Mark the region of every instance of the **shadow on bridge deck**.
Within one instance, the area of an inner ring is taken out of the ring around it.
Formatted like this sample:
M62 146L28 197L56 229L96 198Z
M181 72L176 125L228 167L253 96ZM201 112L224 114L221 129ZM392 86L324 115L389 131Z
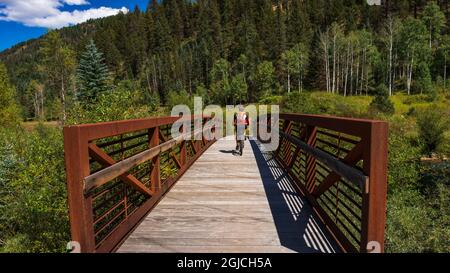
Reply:
M264 150L264 146L254 140L246 141L243 157L233 155L234 141L231 136L218 141L209 148L191 167L149 215L141 223L123 243L118 252L276 252L295 252L310 253L339 251L334 242L330 240L324 228L312 214L310 207L303 198L296 193L289 179L270 154Z
M279 239L281 245L297 252L306 253L331 253L338 252L339 249L333 240L332 240L323 226L314 216L310 206L305 199L298 194L295 190L291 180L288 176L272 156L270 152L265 151L264 145L256 141L250 141L259 169L266 194L278 233ZM296 230L294 233L284 231Z

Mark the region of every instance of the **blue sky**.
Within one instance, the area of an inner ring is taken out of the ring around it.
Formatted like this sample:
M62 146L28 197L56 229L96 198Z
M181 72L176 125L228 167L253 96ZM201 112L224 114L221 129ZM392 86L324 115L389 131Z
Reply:
M0 52L16 44L29 39L36 38L46 33L50 29L71 25L85 21L90 18L94 18L108 16L115 14L122 10L133 10L137 4L141 9L145 9L149 0L48 0L0 0Z

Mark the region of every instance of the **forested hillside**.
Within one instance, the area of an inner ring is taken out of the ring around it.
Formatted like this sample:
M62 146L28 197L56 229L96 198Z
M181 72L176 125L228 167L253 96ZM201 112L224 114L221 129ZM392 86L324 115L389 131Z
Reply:
M179 104L192 105L193 95L202 96L206 103L224 104L247 103L280 104L280 111L377 119L389 121L389 155L386 240L386 252L450 252L450 228L448 214L450 210L450 83L448 79L450 43L449 0L430 1L416 0L382 1L382 6L369 6L365 0L152 0L146 10L136 9L126 13L48 32L41 38L22 43L0 53L0 252L63 252L70 239L67 210L62 125L129 119L169 114L171 106Z
M129 13L92 21L57 31L61 37L60 46L67 47L66 61L74 64L66 69L67 81L61 85L59 76L49 80L45 71L51 70L56 62L45 63L44 45L52 47L49 36L23 43L1 53L0 58L7 66L12 82L17 88L18 96L26 118L56 118L62 97L76 95L80 87L74 75L80 57L91 38L103 54L114 84L126 79L131 80L147 91L147 95L157 95L166 103L170 92L186 94L203 93L212 101L224 104L239 101L256 101L266 96L275 95L306 89L319 90L346 95L368 94L380 83L385 83L391 94L397 91L432 94L437 91L431 83L436 82L438 87L445 86L450 40L448 33L449 1L439 1L426 5L429 1L384 1L383 6L369 6L365 1L337 0L333 1L321 0L241 0L219 1L155 0L149 2L147 10L142 11L137 7ZM42 93L46 117L40 117L36 107L36 92Z

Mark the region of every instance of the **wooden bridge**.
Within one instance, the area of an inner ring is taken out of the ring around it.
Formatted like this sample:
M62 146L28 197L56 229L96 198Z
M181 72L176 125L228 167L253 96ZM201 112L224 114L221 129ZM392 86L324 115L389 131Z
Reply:
M234 155L234 138L230 136L214 141L204 137L195 141L194 136L206 131L215 134L214 126L207 127L209 118L203 116L204 129L190 134L187 140L183 136L171 138L170 129L178 117L168 117L72 126L64 127L66 167L72 240L80 243L82 252L323 252L360 252L383 251L386 202L387 138L387 123L379 121L296 114L280 114L280 142L276 151L267 151L266 145L255 136L246 141L243 157Z

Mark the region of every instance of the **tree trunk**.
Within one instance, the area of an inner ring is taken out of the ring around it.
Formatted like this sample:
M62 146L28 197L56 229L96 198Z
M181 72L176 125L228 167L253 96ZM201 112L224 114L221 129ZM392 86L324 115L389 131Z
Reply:
M446 81L447 75L446 73L447 67L446 54L444 54L444 90L446 90L446 82L447 80Z
M366 64L366 48L364 48L363 51L362 61L361 68L361 79L360 90L360 94L361 96L363 92L364 78L364 74L365 76L364 71L365 73L364 69Z
M287 73L287 77L288 91L288 95L290 92L290 88L291 90L290 85L290 73L288 68Z
M299 78L300 81L300 85L299 83L300 88L300 92L304 91L303 90L303 75L301 71L300 76L300 80Z
M366 96L368 95L368 91L369 75L369 71L367 65L368 67L367 62L367 52L366 54L365 60L366 62L366 71L365 75L366 77L365 90Z
M154 56L152 56L152 63L153 71L152 75L153 81L153 88L154 92L158 92L159 91L158 88L158 83L156 67L155 63Z
M353 46L351 46L351 54L350 71L350 95L353 95L353 67L354 55Z
M146 69L145 73L146 75L147 85L150 92L152 91L152 89L150 81L149 72L147 68Z
M45 117L44 101L45 100L44 95L44 87L42 86L40 91L41 95L40 97L41 101L41 119L43 119L44 121Z
M64 75L61 79L61 92L60 97L61 95L62 112L62 124L64 125L66 121L67 118L66 113L66 107L65 94L64 77Z
M358 91L359 77L360 60L360 54L358 54L356 64L356 77L355 90L355 94L358 95Z
M192 82L191 77L189 72L189 80L188 78L189 84L189 92L192 97Z
M350 44L348 44L347 50L347 54L345 70L345 74L344 89L344 95L345 97L347 93L348 77L348 73L349 59L348 57L350 53Z
M298 84L298 88L299 92L302 92L302 79L303 67L303 63L302 65L299 61L298 66L299 64L298 68L299 74L298 82L299 80Z
M340 88L343 89L345 78L345 67L344 62L345 64L345 59L342 59L341 61L342 65L341 74L340 83L341 81L340 86Z
M333 70L332 87L332 93L335 93L335 89L336 75L336 34L333 38Z
M392 94L392 59L393 41L393 35L391 30L390 34L390 38L389 55L389 67L388 72L389 70L389 96L393 95Z
M39 114L40 110L39 112L39 100L38 95L36 90L34 90L33 102L34 112L35 114L35 118L38 118Z
M324 54L325 72L326 84L326 88L328 94L330 92L330 88L329 71L329 59L328 52L327 37L324 38L324 41L321 41L322 43Z
M330 73L329 60L328 51L326 54L326 74L327 88L327 92L331 92L331 84Z
M397 70L398 65L396 65L397 60L397 56L395 53L393 63L394 63L393 66L393 70L392 74L393 72L392 79L392 88L395 89L395 83L398 71Z
M431 21L430 19L429 34L429 47L431 50L432 46L432 26Z
M412 79L412 74L414 58L412 56L411 60L411 64L409 66L408 73L407 88L407 92L409 96L410 94L411 85Z
M161 65L161 61L159 57L158 60L158 65L157 69L158 71L159 85L161 88L162 89L163 89L164 83L162 77ZM161 89L160 91L162 91Z
M335 90L337 94L339 94L339 90L340 90L339 86L340 82L340 59L341 57L338 52L337 55L337 59L336 72L337 70L336 75L336 83Z

